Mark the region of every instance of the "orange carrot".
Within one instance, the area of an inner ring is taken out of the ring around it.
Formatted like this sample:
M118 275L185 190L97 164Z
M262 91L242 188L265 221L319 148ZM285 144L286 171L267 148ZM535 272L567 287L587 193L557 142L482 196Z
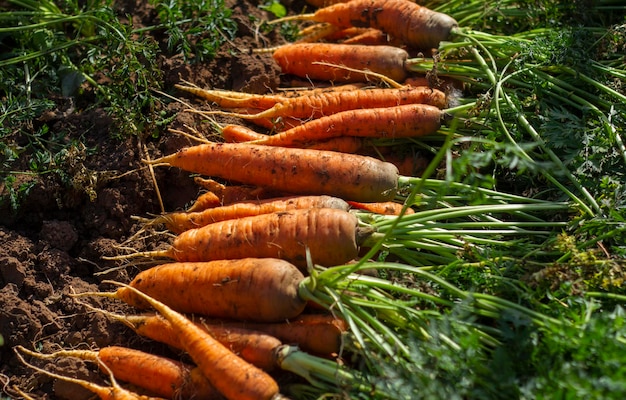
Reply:
M394 107L359 109L345 111L312 120L302 125L256 141L251 143L272 146L299 146L312 141L318 141L341 136L348 136L378 138L398 138L417 137L437 133L446 114L437 107L423 104L408 104Z
M253 119L266 118L273 119L285 117L298 118L309 120L349 110L392 107L401 105L416 104L424 104L442 108L446 106L446 95L441 91L424 86L418 87L411 86L400 88L380 88L332 92L324 92L314 95L297 97L281 102L270 108L256 114L224 113L225 114L245 119Z
M280 398L279 387L275 380L265 372L242 359L217 341L209 334L189 321L185 316L136 289L130 286L108 281L103 282L114 283L130 291L154 308L169 321L177 333L185 350L211 384L223 394L227 399L240 400L270 400Z
M348 203L354 208L368 211L379 214L388 215L400 215L403 205L398 203L392 202L366 203L363 203L350 201ZM405 214L413 214L414 210L410 208L406 208Z
M294 344L305 351L326 356L339 353L341 348L342 338L343 333L347 331L347 325L345 321L341 319L328 314L302 314L299 316L282 323L258 323L225 321L221 323L226 327L231 328L244 328L264 332L279 339L286 344Z
M265 109L271 107L278 102L285 100L284 96L278 95L271 95L267 94L261 95L222 90L214 90L198 88L198 87L175 84L175 88L212 102L224 108L232 108L245 107Z
M272 23L283 22L293 20L312 20L318 22L323 22L346 28L353 26L377 28L396 38L408 46L424 50L438 47L441 41L449 40L454 29L458 27L457 21L449 15L434 11L409 0L352 0L347 2L342 2L318 9L315 13L287 17L272 21Z
M227 143L238 143L257 140L264 139L266 135L255 131L242 125L229 124L221 127L220 132L222 136ZM271 120L263 119L265 120L272 124Z
M340 82L363 82L373 79L366 74L359 73L333 66L319 64L321 63L344 66L361 71L368 71L380 74L399 82L403 82L407 75L405 64L409 54L404 50L393 46L378 46L320 43L297 43L280 46L274 51L273 58L280 67L283 74L291 74L309 79Z
M105 387L91 382L54 373L43 369L25 361L21 353L24 352L39 357L38 353L31 352L23 347L18 345L14 349L20 361L31 368L48 376L61 380L76 384L90 391L98 396L102 400L164 400L163 398L151 397L137 394L121 387L116 381L112 373L109 371L107 365L100 365L109 372L111 383L111 387Z
M215 207L222 205L220 199L214 192L206 192L199 195L191 206L187 210L187 212L196 212Z
M268 322L280 321L298 316L303 311L306 304L298 295L298 285L304 278L303 274L293 265L283 260L267 258L245 258L237 260L218 260L210 262L195 262L163 264L140 272L131 282L130 286L164 303L178 312L199 314L217 318L224 318ZM142 309L148 308L149 304L126 288L119 288L115 296L130 305Z
M290 196L254 201L244 201L235 203L228 205L209 208L199 212L175 212L161 215L149 221L150 225L159 224L165 224L168 229L175 233L181 233L187 230L201 227L210 224L226 220L290 210L296 209L319 208L332 208L348 210L349 206L346 202L338 198L322 195L318 196Z
M85 350L63 350L47 354L33 352L21 347L20 351L41 359L53 359L61 357L74 357L98 363L101 369L105 372L110 371L116 379L127 382L164 398L191 398L214 399L223 398L195 366L178 361L133 349L116 346L108 346L97 351Z
M223 260L233 260L251 257L260 258L278 258L288 261L303 270L307 269L306 252L310 252L313 263L324 266L340 265L354 259L358 253L358 243L366 238L372 233L371 228L358 226L357 218L349 212L336 209L320 208L287 211L240 218L218 222L199 228L186 231L175 237L169 249L149 251L111 257L106 259L123 259L140 257L167 258L180 262L189 262Z
M219 342L246 361L266 371L272 371L276 366L276 361L274 353L275 349L283 343L279 339L265 332L255 330L234 324L228 324L218 321L209 321L201 318L193 321L193 323L210 334ZM133 315L121 315L99 309L95 309L107 316L125 324L139 335L167 345L182 351L183 346L169 321L158 314L148 313ZM267 324L258 324L262 327Z
M258 200L287 195L286 194L270 190L264 187L240 185L224 185L214 180L201 177L194 177L194 182L213 193L219 198L219 204L213 205L214 203L208 204L211 206L220 206L227 205L242 201L251 200ZM189 208L187 211L194 212L203 210L202 204L198 204L198 206Z
M368 202L387 201L395 197L399 177L395 166L370 157L326 151L265 146L242 143L209 143L182 149L177 153L147 162L153 164L165 164L181 168L187 171L198 173L294 194L325 194L348 200Z

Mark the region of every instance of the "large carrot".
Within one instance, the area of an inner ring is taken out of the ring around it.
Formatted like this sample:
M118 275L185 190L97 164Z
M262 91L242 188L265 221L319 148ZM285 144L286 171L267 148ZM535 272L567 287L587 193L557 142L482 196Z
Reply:
M109 372L111 382L111 386L106 387L87 381L58 374L52 372L36 366L25 361L21 353L23 351L27 352L31 354L33 353L18 345L14 349L17 356L22 363L39 372L51 377L76 384L90 391L98 396L102 400L166 400L162 398L152 397L138 394L130 391L123 388L117 383L113 374ZM103 365L103 368L107 369L106 365Z
M424 104L409 104L391 107L350 110L341 112L309 121L302 125L252 142L256 144L272 146L299 146L309 142L329 139L334 137L347 136L377 138L406 138L423 136L436 133L446 115L443 111L436 107Z
M122 259L142 257L157 258L167 258L180 262L189 262L239 259L252 257L257 258L278 258L288 261L304 271L307 267L306 255L309 251L313 263L324 266L340 265L357 258L359 243L369 237L372 232L370 228L358 226L358 219L349 212L336 209L320 208L316 209L293 210L247 217L219 222L183 232L175 238L169 248L162 250L157 250L110 257L107 259Z
M434 11L409 0L352 0L347 2L343 2L318 9L315 13L282 18L271 22L275 23L296 20L312 20L318 22L323 22L346 28L353 26L358 27L368 27L380 29L409 46L424 50L438 47L441 41L449 40L454 29L458 27L458 21L446 14Z
M267 258L246 258L238 260L220 260L209 262L163 264L140 272L131 282L130 286L159 300L178 312L199 314L217 318L270 322L285 320L300 315L307 303L298 296L298 285L304 278L303 274L293 265L283 260ZM117 290L115 297L134 307L145 309L151 306L141 297L136 295L135 291L122 287Z
M198 228L204 226L217 222L251 216L298 209L321 208L332 208L345 210L349 210L349 205L344 201L338 198L322 195L317 196L290 196L254 201L245 201L223 206L209 208L199 212L175 212L161 215L147 222L150 224L164 224L171 231L175 233L181 233L190 229Z
M395 197L399 178L397 168L393 165L370 157L327 151L266 146L243 143L209 143L183 149L173 154L148 162L152 164L165 164L181 168L187 171L198 173L294 194L325 194L348 200L368 202L388 201Z
M157 300L128 285L107 281L123 287L132 292L155 309L168 320L178 334L184 349L213 386L228 399L239 400L274 400L282 397L279 392L279 387L275 380L265 372L242 359L213 338L210 334L198 327L183 315Z
M245 119L268 118L272 119L285 117L298 118L305 120L314 119L344 111L360 109L380 108L411 104L426 104L440 108L444 108L447 103L445 93L425 86L417 87L412 86L400 88L379 88L332 92L325 92L315 95L297 97L278 103L274 106L261 112L254 114L225 113L229 115Z
M373 79L367 74L351 71L335 66L337 65L361 71L368 71L383 75L397 82L403 82L407 76L405 64L409 56L405 50L394 46L377 46L323 43L295 43L281 46L274 50L273 57L283 73L315 80L342 82L361 82Z
M20 351L34 357L42 359L53 359L61 357L73 357L98 363L101 369L106 372L110 371L116 379L132 384L158 396L166 398L183 398L216 399L222 398L218 391L213 387L199 370L194 366L168 358L125 347L113 346L105 347L97 351L87 350L62 350L47 354L34 352L19 346Z

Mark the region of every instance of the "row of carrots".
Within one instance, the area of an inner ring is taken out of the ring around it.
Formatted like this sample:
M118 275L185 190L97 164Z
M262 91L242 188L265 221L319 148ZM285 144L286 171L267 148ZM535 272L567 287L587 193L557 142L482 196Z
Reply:
M408 0L352 0L323 7L305 19L327 24L303 31L326 43L301 43L282 46L274 51L274 59L286 74L341 84L323 89L295 90L278 94L258 95L222 90L200 89L190 84L176 86L219 107L208 111L189 110L211 118L226 115L244 120L241 125L212 123L224 140L209 141L148 162L152 166L173 166L205 177L196 179L206 190L187 211L166 213L151 219L139 218L146 228L163 225L176 236L166 249L120 255L111 259L148 258L160 264L138 273L128 285L104 281L119 286L115 292L80 293L73 297L102 296L118 299L144 312L136 315L120 315L98 310L130 327L138 334L188 353L192 365L135 350L113 346L95 351L64 350L47 355L18 347L18 356L28 355L39 358L76 357L96 362L110 378L111 387L102 387L89 382L73 380L98 394L102 399L175 398L279 399L283 397L273 371L290 368L284 360L297 354L331 361L340 355L347 323L302 296L312 264L328 267L345 264L359 258L360 249L377 243L377 234L351 210L356 209L389 214L411 213L411 209L393 201L398 194L402 163L383 161L375 153L393 159L393 152L368 153L366 140L409 138L435 134L449 117L444 110L450 100L444 91L413 83L404 83L407 74L377 67L380 60L396 69L407 51L388 43L400 43L406 48L428 49L447 37L457 24L452 18L426 9ZM349 29L364 28L382 31L389 42L383 46L345 44ZM117 383L118 379L146 389L145 394L124 389ZM369 86L379 78L395 87ZM30 366L60 379L71 379ZM337 37L344 38L342 44L328 42ZM381 46L389 53L376 53ZM221 184L236 181L240 186Z

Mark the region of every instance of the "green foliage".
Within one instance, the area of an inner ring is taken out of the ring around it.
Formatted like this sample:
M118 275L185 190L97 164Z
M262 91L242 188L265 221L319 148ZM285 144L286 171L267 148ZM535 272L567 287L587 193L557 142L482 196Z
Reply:
M170 54L178 53L184 55L185 59L200 62L212 59L225 41L233 39L237 31L236 24L231 18L232 11L226 7L223 0L168 0L164 1L156 0L149 0L155 6L161 24L155 28L164 29L167 39L167 49Z

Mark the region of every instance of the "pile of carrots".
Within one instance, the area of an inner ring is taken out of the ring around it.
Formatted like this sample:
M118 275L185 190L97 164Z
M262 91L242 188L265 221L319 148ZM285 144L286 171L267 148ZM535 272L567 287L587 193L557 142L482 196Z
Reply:
M41 358L76 357L95 362L110 378L111 388L75 380L104 399L135 398L176 398L280 399L282 394L274 375L280 368L285 345L297 346L312 357L333 360L340 357L347 326L341 318L302 298L298 290L314 265L330 267L355 261L371 233L351 210L401 215L413 211L397 201L399 176L418 173L415 161L395 157L396 146L373 147L367 144L372 139L394 144L394 140L435 135L449 117L444 110L450 104L446 92L408 75L402 64L410 51L430 51L457 26L452 18L423 8L408 0L351 0L319 8L316 13L302 18L320 23L302 30L306 42L284 45L274 50L273 58L287 76L295 75L315 83L318 88L290 90L277 94L258 95L222 90L201 89L191 85L177 85L178 89L206 99L218 108L200 112L214 119L222 115L241 118L241 125L213 123L223 140L209 141L148 162L152 166L170 166L205 176L196 180L206 190L188 210L141 220L146 227L164 225L175 237L168 249L120 256L115 258L144 257L160 264L141 272L127 285L109 281L119 287L113 292L83 293L75 296L103 296L118 299L145 312L135 315L106 314L142 335L188 353L189 364L125 348L111 347L93 351L62 351L45 355L22 348L16 349L22 360L24 355ZM122 388L116 380L127 382L146 391L141 393ZM61 379L71 379L45 372Z

